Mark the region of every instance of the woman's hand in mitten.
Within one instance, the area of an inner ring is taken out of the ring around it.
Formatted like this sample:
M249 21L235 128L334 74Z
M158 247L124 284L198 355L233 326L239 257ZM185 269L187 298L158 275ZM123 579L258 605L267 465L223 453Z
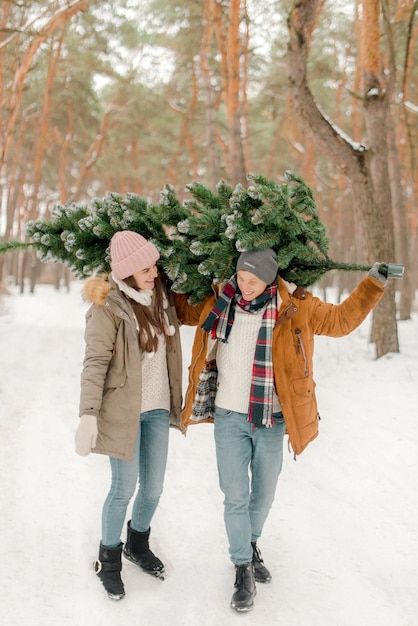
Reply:
M86 414L81 416L79 424L75 434L75 447L76 453L82 456L87 456L96 445L98 433L97 420L97 416Z

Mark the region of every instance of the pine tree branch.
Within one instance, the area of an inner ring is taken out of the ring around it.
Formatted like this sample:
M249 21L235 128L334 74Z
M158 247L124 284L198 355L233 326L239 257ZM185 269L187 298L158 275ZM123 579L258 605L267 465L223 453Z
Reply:
M0 242L0 255L6 254L6 253L19 251L26 250L31 247L35 245L34 242L25 242L14 240L10 240L8 241Z

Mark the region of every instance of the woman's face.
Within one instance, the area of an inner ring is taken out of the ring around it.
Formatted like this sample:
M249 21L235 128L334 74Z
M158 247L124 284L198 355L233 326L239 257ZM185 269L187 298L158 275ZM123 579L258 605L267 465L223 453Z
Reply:
M245 270L238 270L237 275L237 281L238 285L243 297L247 301L251 301L253 300L263 293L267 286L267 284L255 275Z
M148 290L153 290L155 286L155 279L158 275L157 265L155 263L152 267L146 268L135 273L133 275L138 288Z

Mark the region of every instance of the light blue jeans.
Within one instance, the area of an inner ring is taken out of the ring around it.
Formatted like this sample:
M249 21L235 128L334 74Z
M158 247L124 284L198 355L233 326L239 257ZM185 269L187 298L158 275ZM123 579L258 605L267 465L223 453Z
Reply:
M106 498L102 512L102 544L108 547L115 547L119 545L128 505L133 496L139 480L138 491L133 504L131 525L134 530L141 532L147 531L162 494L167 460L169 436L169 411L161 409L144 412L140 417L140 425L134 453L134 461L128 462L109 456L112 476L110 490Z
M274 414L274 425L270 428L256 427L246 419L248 415L223 409L217 407L214 416L214 431L220 487L225 496L224 503L224 517L231 560L236 566L252 561L252 550L251 541L257 541L261 535L263 527L274 499L278 478L282 467L285 424L281 413Z

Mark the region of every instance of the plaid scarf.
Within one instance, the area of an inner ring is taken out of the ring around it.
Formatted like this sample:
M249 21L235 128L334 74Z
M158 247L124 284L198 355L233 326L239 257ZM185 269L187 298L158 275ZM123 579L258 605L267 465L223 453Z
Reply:
M272 414L274 382L272 352L272 340L273 332L277 319L277 284L273 283L267 287L263 293L251 302L244 300L237 284L236 274L228 282L202 326L205 331L211 334L212 338L227 342L234 320L236 304L249 313L254 313L266 305L258 335L252 369L252 379L248 415L248 420L258 426L272 427L273 423Z

